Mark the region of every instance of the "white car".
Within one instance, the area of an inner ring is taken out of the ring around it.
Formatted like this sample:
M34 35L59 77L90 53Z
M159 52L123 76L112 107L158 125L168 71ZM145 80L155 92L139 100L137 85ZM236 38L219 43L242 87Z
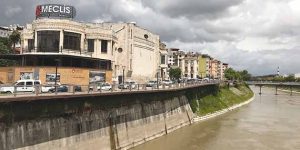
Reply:
M137 88L137 83L134 81L128 81L124 83L124 87L125 89L129 89L131 85L131 89L133 89Z
M17 82L10 86L4 86L0 88L0 92L2 93L6 93L23 92L34 92L35 90L35 86L38 85L38 86L41 85L41 81L39 80L18 80Z
M41 88L41 92L44 93L52 92L50 91L56 88L55 87L54 85L43 85Z
M101 90L99 89L106 91L108 91L112 89L112 86L108 83L98 83L96 87L99 92ZM94 89L95 85L93 86L94 85L90 86L89 90L90 88L90 92L91 91Z
M170 80L162 80L162 84L167 85L173 84L174 83Z

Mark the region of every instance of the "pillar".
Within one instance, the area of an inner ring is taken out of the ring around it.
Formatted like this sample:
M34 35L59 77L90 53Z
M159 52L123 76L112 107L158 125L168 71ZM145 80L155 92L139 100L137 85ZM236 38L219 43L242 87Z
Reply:
M60 39L59 44L59 53L63 48L63 40L64 42L63 38L64 36L63 32L65 31L61 30L60 31L60 37L59 41Z
M261 95L262 94L261 90L262 86L260 84L260 90L259 94Z
M37 38L37 31L34 31L34 49L36 52L38 47Z

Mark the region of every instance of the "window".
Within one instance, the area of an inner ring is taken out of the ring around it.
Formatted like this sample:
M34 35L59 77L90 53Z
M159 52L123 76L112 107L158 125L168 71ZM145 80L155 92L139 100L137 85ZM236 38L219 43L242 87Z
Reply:
M37 31L37 40L38 52L59 52L59 46L60 36L60 32L58 31Z
M94 52L94 39L89 39L87 40L88 44L88 52Z
M38 81L34 81L35 86L36 85L40 85L40 82Z
M80 50L81 35L77 33L68 32L64 32L64 41L63 48L65 49Z
M162 55L161 58L161 64L165 64L165 55Z
M34 40L32 39L28 39L28 50L30 51L34 49Z
M20 82L15 85L19 86L24 86L24 82Z
M26 84L26 86L32 86L33 84L33 82L31 81L27 81Z
M101 43L101 53L107 53L107 51L108 41L106 40L102 40Z

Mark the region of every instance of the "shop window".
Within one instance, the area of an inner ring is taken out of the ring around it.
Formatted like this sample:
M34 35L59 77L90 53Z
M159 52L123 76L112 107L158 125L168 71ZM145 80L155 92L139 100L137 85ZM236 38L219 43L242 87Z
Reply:
M101 43L101 53L107 53L108 45L108 41L106 40L102 40Z
M60 32L58 31L37 31L37 38L38 52L59 52L59 46L60 36Z
M69 32L64 32L64 41L63 48L66 49L76 50L80 50L81 35L77 33Z
M89 39L87 40L88 46L88 52L94 52L94 39Z

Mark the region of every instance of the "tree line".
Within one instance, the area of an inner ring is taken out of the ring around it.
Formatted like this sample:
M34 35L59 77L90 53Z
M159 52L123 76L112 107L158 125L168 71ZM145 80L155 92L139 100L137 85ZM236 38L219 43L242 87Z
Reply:
M16 44L20 42L20 37L21 39L20 32L18 30L14 30L9 37L0 37L0 55L7 54L15 54L16 52ZM7 66L11 66L15 64L15 61L11 60L4 59L0 59L0 66L3 67Z
M266 81L281 82L300 82L300 78L296 78L294 74L289 74L291 75L285 76L272 75L264 76L254 77L250 80L255 81Z
M247 81L251 79L252 75L250 73L249 74L247 70L237 71L232 68L229 68L225 70L224 73L226 79L229 80L240 80Z

